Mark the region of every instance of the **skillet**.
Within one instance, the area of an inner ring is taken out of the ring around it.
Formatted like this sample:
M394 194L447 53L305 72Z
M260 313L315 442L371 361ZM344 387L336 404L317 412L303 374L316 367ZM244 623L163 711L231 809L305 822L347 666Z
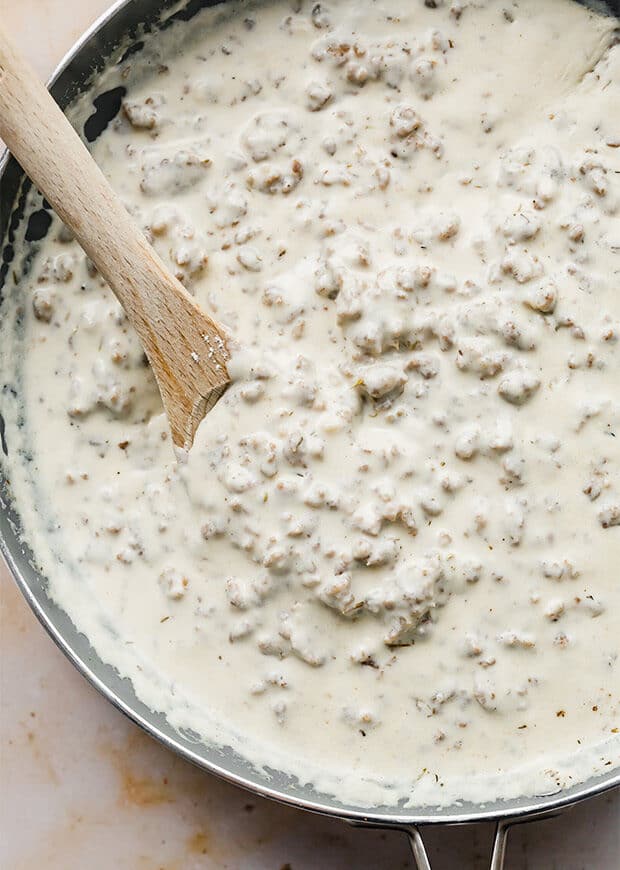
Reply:
M417 870L431 870L420 830L424 825L459 825L487 821L497 822L489 870L500 870L504 865L508 829L513 825L558 814L576 803L620 785L620 770L615 769L554 795L482 804L463 803L445 808L427 806L362 808L340 802L276 770L258 771L229 747L217 748L203 744L196 734L177 732L162 714L150 710L137 697L130 682L101 660L86 638L46 593L46 578L37 570L35 556L21 538L22 523L11 498L10 483L3 472L2 461L12 450L13 436L1 411L20 397L10 382L12 373L0 371L0 551L24 596L43 626L72 663L108 700L157 740L194 764L256 794L302 809L335 817L352 824L400 830L408 836ZM86 139L94 139L120 109L120 98L114 88L102 93L96 89L98 72L141 50L143 34L169 27L176 21L190 21L203 7L216 5L216 0L118 0L89 29L62 60L49 81L50 91L64 109L86 91L91 91L94 109L83 130ZM34 214L25 207L29 183L16 163L6 152L0 155L0 256L0 321L2 317L2 289L14 255L13 242L19 227L27 220L32 242L44 237L46 228L46 204ZM595 4L620 17L620 0Z

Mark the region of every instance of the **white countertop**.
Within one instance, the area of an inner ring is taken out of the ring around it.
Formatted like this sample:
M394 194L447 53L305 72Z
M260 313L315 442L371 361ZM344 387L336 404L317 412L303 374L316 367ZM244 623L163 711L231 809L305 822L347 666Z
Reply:
M413 867L404 836L397 833L353 829L344 824L281 807L221 782L184 763L150 739L99 696L72 668L35 620L0 563L0 867L9 870L109 870L213 870L221 868L257 870L395 870ZM516 828L510 833L507 870L613 870L620 867L620 790L575 808L556 819ZM103 0L0 0L0 21L18 41L44 76L85 28L109 5ZM491 825L448 830L440 829L426 832L434 870L478 870L487 867Z

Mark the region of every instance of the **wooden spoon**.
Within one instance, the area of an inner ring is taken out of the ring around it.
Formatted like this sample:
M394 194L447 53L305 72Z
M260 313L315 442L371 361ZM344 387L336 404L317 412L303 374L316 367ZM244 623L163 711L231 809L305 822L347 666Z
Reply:
M72 232L118 298L141 341L157 381L175 445L186 450L191 447L199 423L220 397L228 384L226 334L223 328L202 311L180 282L171 275L115 194L78 135L28 63L22 58L0 27L0 135L24 170Z

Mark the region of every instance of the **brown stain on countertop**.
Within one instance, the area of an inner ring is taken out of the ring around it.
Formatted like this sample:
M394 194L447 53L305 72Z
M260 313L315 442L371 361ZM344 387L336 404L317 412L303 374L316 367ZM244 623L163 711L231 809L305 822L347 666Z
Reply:
M29 632L36 627L34 618L4 563L0 560L0 633L5 644L24 643Z
M321 829L321 837L335 848L344 846L344 831L337 824L316 820L298 811L281 807L271 802L253 799L245 792L209 775L163 748L147 735L135 727L124 735L100 733L97 740L97 751L114 769L117 779L116 804L121 811L136 812L144 820L148 817L166 818L166 827L176 829L177 845L167 863L161 862L162 870L173 870L176 866L198 870L216 868L235 870L252 866L248 857L270 848L270 844L284 842L295 828L300 832L312 829L314 821ZM132 865L132 870L156 870L161 865L144 863L142 858ZM225 821L222 815L223 806L227 808Z
M155 778L137 778L130 771L123 773L121 788L121 802L143 807L173 802L173 798L168 788L168 781L164 777L160 782Z
M53 756L53 747L48 746L44 735L41 739L39 732L25 723L24 727L26 730L26 741L40 772L47 778L50 783L57 785L60 780L52 762Z
M203 831L198 831L190 837L187 843L188 851L193 854L204 855L209 854L209 836Z
M239 867L242 860L237 839L219 837L207 824L213 805L212 790L223 787L209 776L158 745L153 739L136 728L132 728L121 742L104 737L98 741L98 751L110 761L118 777L117 805L127 808L134 807L143 812L157 812L163 805L167 805L166 817L175 819L188 830L173 861L162 865L162 870L187 867L191 858L193 868L203 867L200 856L209 856L209 867ZM140 862L136 864L135 870L153 866Z
M60 780L53 763L53 746L48 745L45 732L41 736L35 724L34 718L30 721L21 721L17 723L18 727L7 734L3 727L0 742L0 759L4 759L3 753L8 752L14 753L18 752L27 753L30 757L36 770L39 782L58 785ZM35 713L31 711L30 716L35 717ZM0 763L0 770L4 764Z
M117 803L121 805L131 805L139 807L150 807L175 802L179 795L174 783L170 782L165 770L161 772L161 761L154 758L155 764L148 764L151 753L151 739L137 731L131 731L120 744L103 739L99 744L100 751L112 764L118 774L119 786Z

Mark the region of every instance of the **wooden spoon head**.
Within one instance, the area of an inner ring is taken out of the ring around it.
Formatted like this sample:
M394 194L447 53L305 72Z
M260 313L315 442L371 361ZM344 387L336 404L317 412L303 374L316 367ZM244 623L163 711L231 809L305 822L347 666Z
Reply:
M227 369L229 354L226 334L206 313L201 310L189 294L180 295L176 294L174 304L166 323L157 322L157 334L153 331L144 342L145 349L157 381L166 413L168 417L174 445L186 451L191 448L198 427L207 412L211 410L228 386L230 379Z

